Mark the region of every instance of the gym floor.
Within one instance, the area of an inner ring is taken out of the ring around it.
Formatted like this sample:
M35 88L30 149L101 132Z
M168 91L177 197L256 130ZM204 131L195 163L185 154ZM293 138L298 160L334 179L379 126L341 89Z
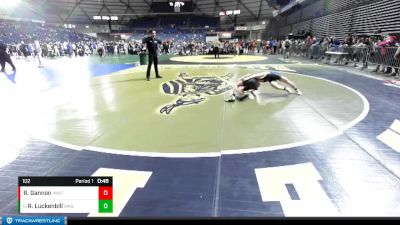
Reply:
M309 60L295 59L282 60L282 56L265 55L225 56L215 60L212 55L198 56L161 57L159 65L161 79L156 79L153 68L150 82L145 80L146 66L138 66L138 56L81 57L44 60L44 68L38 68L36 60L14 59L18 72L0 76L0 215L17 215L17 176L114 176L114 211L110 214L93 214L81 216L164 217L234 217L347 216L400 216L400 123L399 86L387 82L388 78L372 77L357 70L319 64ZM236 80L246 74L260 72L273 69L293 81L304 93L300 96L273 89L268 83L255 93L256 97L240 102L228 103L224 101Z

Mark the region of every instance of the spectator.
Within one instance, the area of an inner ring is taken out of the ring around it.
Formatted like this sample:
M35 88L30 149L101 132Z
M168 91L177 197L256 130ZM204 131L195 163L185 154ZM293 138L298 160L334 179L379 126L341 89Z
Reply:
M1 43L0 46L0 56L1 72L5 73L5 64L6 62L10 64L12 68L13 71L17 70L13 63L11 59L9 54L7 52L7 47L6 45Z

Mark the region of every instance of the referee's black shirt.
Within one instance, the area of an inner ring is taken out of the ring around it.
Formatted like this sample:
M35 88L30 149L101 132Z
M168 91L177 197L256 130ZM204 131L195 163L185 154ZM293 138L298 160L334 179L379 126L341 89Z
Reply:
M7 48L7 46L5 44L1 43L0 44L0 51L4 51L5 52Z
M142 42L145 43L146 43L148 51L149 51L149 54L156 54L158 49L158 44L159 44L163 43L159 40L155 38L149 37L145 37L147 38L144 38Z

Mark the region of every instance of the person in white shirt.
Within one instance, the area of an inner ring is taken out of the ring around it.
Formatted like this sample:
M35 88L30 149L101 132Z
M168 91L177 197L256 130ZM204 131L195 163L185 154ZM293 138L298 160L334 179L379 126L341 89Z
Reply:
M36 58L38 58L39 64L38 66L41 67L43 67L42 62L42 52L40 44L38 40L35 40L33 48L34 48L34 53Z
M103 57L104 51L104 46L103 42L99 42L97 46L97 51L101 59Z
M285 59L290 57L290 50L292 43L289 38L286 38L286 39L283 44L282 46L283 50L284 58Z

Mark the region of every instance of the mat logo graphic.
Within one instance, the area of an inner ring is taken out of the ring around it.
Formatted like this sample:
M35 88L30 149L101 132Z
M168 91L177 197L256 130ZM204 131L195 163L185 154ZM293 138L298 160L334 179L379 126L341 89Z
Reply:
M7 224L11 224L13 220L11 217L8 217L6 220Z
M396 119L389 128L378 136L377 135L377 139L381 141L394 150L400 153L400 120L398 120Z
M162 89L165 94L176 95L180 97L174 102L176 103L165 105L160 109L160 113L170 114L172 110L178 107L191 105L198 104L206 100L207 96L218 95L232 89L232 86L227 82L235 75L230 73L224 75L220 77L218 76L209 76L193 77L185 73L181 73L178 75L178 79L166 82L162 84Z
M389 86L400 88L400 81L396 80L386 80L384 83L384 85Z
M322 187L320 183L323 179L318 171L312 163L304 163L300 164L290 165L285 166L261 168L256 168L255 172L261 195L263 202L280 202L283 212L286 217L325 217L338 216L339 214L338 210Z

